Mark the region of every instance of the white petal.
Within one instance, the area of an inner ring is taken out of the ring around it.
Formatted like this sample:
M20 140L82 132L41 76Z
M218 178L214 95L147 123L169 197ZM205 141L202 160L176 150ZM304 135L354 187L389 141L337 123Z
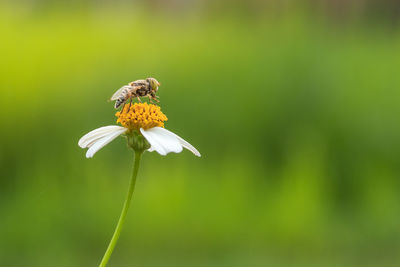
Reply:
M195 155L199 157L201 157L201 155L199 151L189 143L179 136L174 133L163 128L160 128L170 133L176 137L182 146L190 151Z
M187 149L192 152L195 156L200 157L201 157L201 155L199 151L189 143L182 138L175 134L174 134L177 138L183 147Z
M98 140L114 132L124 132L126 129L123 127L113 125L115 126L107 126L96 129L92 131L85 135L79 140L78 145L82 148L90 147L92 145Z
M141 128L140 130L143 135L147 140L150 143L151 147L148 151L157 151L161 155L165 155L171 152L180 153L183 148L176 136L170 132L165 130L164 128L159 127L156 127L145 130Z
M87 159L88 158L92 158L97 151L98 151L113 140L124 132L125 132L126 129L120 129L110 133L102 138L97 140L91 145L86 154Z
M147 151L151 151L150 152L155 150L162 155L166 155L159 152L159 144L157 143L153 144L147 137L144 133L148 133L150 131L155 134L164 136L168 136L169 138L174 137L177 139L181 146L182 146L190 151L195 155L199 157L201 156L201 155L198 150L186 141L174 133L170 131L160 127L155 127L150 129L146 130L141 129L142 134L144 135L151 145L151 148ZM174 151L169 151L172 152L176 152Z

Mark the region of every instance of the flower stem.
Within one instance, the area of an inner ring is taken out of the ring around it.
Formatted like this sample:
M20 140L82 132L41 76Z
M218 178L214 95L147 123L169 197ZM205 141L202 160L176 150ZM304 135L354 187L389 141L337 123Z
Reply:
M118 223L115 229L114 233L106 251L99 266L100 267L105 267L107 264L116 244L119 238L125 219L126 215L128 211L134 190L139 167L140 160L143 153L143 151L135 151L134 166L131 181L130 181L128 193L125 201L123 207Z

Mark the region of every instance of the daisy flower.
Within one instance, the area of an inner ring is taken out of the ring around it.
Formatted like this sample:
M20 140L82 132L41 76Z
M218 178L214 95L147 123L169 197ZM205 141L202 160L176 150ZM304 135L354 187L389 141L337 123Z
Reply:
M109 260L119 238L131 200L134 190L141 157L144 151L155 151L164 156L171 152L180 153L185 148L192 152L196 156L200 157L200 153L191 144L172 132L165 129L164 124L167 118L156 105L144 103L137 103L133 105L125 105L121 111L116 113L117 122L123 126L116 125L106 126L96 129L83 136L77 144L82 148L88 148L86 155L87 158L92 158L95 153L120 135L124 135L127 139L128 146L132 148L135 152L134 164L132 176L127 195L120 217L113 235L105 253L99 266L105 267Z
M142 103L136 103L133 105L125 105L122 111L116 113L117 120L122 126L113 125L101 127L90 132L85 135L79 140L78 145L82 148L88 148L86 155L87 158L92 158L96 152L119 136L124 134L128 139L128 145L136 150L146 148L146 144L148 146L147 151L155 151L164 156L171 152L180 153L185 148L192 152L196 156L201 157L199 151L186 141L172 132L164 128L164 122L168 120L166 116L161 112L160 107L152 104ZM140 140L144 138L146 140Z

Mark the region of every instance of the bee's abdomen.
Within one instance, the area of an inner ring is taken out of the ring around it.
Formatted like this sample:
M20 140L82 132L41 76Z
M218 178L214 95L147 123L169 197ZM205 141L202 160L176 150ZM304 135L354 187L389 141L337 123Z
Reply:
M114 106L116 110L118 108L119 108L122 103L118 100L120 99L117 99Z
M116 101L115 103L115 107L116 109L120 107L126 100L126 94L122 94Z

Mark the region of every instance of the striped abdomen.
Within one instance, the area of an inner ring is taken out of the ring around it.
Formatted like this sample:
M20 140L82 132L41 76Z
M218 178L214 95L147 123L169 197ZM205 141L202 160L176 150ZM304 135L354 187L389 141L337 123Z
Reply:
M115 107L116 109L118 108L128 100L131 96L131 92L127 89L125 88L121 93L121 94L117 99L115 103Z

